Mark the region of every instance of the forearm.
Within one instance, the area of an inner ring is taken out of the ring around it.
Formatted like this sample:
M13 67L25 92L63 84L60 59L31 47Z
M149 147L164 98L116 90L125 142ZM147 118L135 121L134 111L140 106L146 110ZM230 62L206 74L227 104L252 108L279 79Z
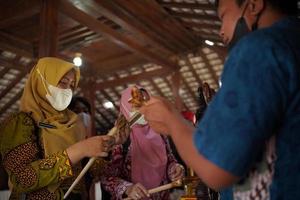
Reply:
M235 182L238 178L225 171L214 164L201 155L194 144L193 137L194 127L187 123L181 118L176 118L177 121L172 123L171 132L172 138L176 146L179 153L188 166L190 166L207 185L214 189L219 189L230 185Z
M77 143L76 143L66 149L66 151L70 160L73 165L77 163L82 159L85 157L84 151L85 152L81 147L81 143L79 142Z

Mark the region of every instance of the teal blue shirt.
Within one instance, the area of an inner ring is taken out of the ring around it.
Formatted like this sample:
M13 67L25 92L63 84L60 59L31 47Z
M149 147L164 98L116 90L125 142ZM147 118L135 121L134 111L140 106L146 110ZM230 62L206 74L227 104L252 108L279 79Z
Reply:
M244 37L232 50L225 65L221 80L222 86L208 107L204 116L197 126L194 137L194 142L200 153L213 163L234 175L246 178L247 174L261 158L265 148L265 143L274 135L276 139L275 152L277 158L274 164L274 175L269 189L272 200L287 199L300 199L300 155L300 21L295 18L286 18L276 23L270 27L253 32Z

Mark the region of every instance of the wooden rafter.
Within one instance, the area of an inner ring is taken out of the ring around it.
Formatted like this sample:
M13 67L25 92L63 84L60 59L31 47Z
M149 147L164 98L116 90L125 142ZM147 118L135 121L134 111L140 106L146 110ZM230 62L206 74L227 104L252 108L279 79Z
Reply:
M192 13L186 13L171 11L168 12L173 16L183 18L188 18L204 20L209 20L216 21L220 19L216 16L210 15L205 14L207 15Z
M0 79L2 79L5 74L11 69L7 67L6 67L0 71ZM0 63L1 63L1 62L0 61Z
M112 122L110 122L110 120L97 108L95 108L96 112L105 120L103 121L106 121L109 126L109 127L108 127L104 125L106 128L110 128L112 126L113 126Z
M196 53L198 54L202 57L203 61L205 64L205 65L209 71L213 79L217 86L219 84L218 79L218 78L215 71L213 70L212 66L209 62L209 61L206 56L203 52L204 51L200 50Z
M155 34L152 30L139 21L138 18L135 17L123 7L118 4L114 1L108 0L95 0L98 4L97 8L98 8L101 13L108 18L111 19L122 27L132 32L137 35L140 35L147 43L152 44L156 47L160 48L163 51L169 53L167 54L174 53L177 51L172 47L172 44L164 42L166 41L161 39L160 39L159 35Z
M99 74L103 74L110 73L115 70L125 70L136 65L141 65L147 62L148 61L136 53L129 53L131 54L126 53L126 54L106 60L97 60L92 63L96 63L92 66L95 67L97 69L97 73Z
M23 20L31 17L36 14L40 12L39 0L28 0L24 1L17 1L19 2L11 1L3 1L1 2L0 11L1 15L0 20L0 29L3 29L9 26L11 26Z
M194 27L206 29L213 29L218 30L220 29L220 25L212 24L196 23L198 22L188 21L189 22L182 20L182 24L187 27L191 28Z
M6 59L2 57L0 57L0 63L1 65L7 67L5 68L13 69L17 70L26 74L27 72L28 74L31 69L31 68L34 64L35 60L31 60L33 61L26 65L24 65L16 61L15 59L11 60Z
M167 12L155 1L143 1L127 0L126 3L123 1L118 1L129 9L140 12L137 16L143 23L149 24L153 30L157 32L157 34L161 34L164 39L177 45L183 50L192 48L196 45L194 36L187 31L184 27Z
M160 97L161 95L162 97L165 96L160 89L154 82L152 78L151 80L149 80L151 84L158 93Z
M92 30L100 34L102 34L109 39L115 43L125 48L138 53L153 62L169 68L174 69L179 68L179 66L178 65L171 62L167 59L163 58L159 55L157 55L133 40L130 39L125 37L120 33L105 25L100 22L96 19L77 8L66 0L62 0L60 6L61 10L66 14L75 20L83 24Z
M0 49L10 51L19 55L24 56L29 58L33 58L34 57L33 50L33 45L30 43L18 37L11 34L8 34L2 31L0 33Z
M184 78L185 77L181 77L183 85L184 85L188 92L196 103L197 103L197 97L195 93L196 92L193 92Z
M5 113L7 109L8 109L20 99L23 93L23 90L20 90L12 99L1 108L0 113Z
M144 72L140 74L130 76L123 78L121 78L111 81L102 82L95 84L95 86L97 90L101 90L105 88L108 88L113 87L117 85L122 85L139 81L144 79L148 80L152 78L153 77L162 77L167 75L171 73L172 72L168 69L164 68L160 69L159 69L147 72Z
M180 2L181 3L177 2L169 2L159 1L159 4L165 7L166 7L170 8L168 7L185 8L195 9L208 10L215 10L215 7L214 9L213 5L209 4L192 3Z
M101 94L102 92L102 94L105 98L106 99L111 102L116 110L118 110L118 107L114 102L108 93L107 93L104 89L100 91Z
M181 57L186 63L193 75L193 77L195 77L197 83L198 81L199 85L202 85L202 81L199 77L199 76L195 71L193 65L188 57L187 56L185 57Z
M20 81L26 74L24 72L20 72L22 73L19 73L13 81L8 85L7 86L0 94L0 99L1 99L11 90L16 86L14 85L17 85Z

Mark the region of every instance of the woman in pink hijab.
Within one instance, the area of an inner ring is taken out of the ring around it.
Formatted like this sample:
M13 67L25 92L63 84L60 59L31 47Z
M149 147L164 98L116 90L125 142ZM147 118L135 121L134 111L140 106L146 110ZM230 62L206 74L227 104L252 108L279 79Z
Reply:
M147 190L151 189L178 179L183 177L184 173L184 168L179 164L177 162L171 151L167 138L156 133L152 130L145 120L141 119L132 128L129 136L127 140L123 145L119 145L114 148L112 152L112 159L104 171L101 182L105 190L107 190L111 195L113 200L120 200L127 197L136 200L140 199L165 200L169 200L169 192L166 191L150 195L148 194ZM122 92L120 107L120 111L125 117L128 120L134 113L130 104L128 101L131 97L131 86Z

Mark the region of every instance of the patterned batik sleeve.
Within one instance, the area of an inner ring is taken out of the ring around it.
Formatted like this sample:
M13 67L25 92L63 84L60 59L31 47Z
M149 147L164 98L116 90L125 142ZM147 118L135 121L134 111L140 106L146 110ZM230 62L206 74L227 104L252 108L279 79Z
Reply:
M123 150L121 145L117 145L112 152L112 159L104 168L103 173L101 177L101 183L108 192L113 196L113 199L122 199L122 196L129 186L134 185L130 182L125 180L125 173L129 171L128 170L129 166L125 166L125 158L123 155Z
M42 153L39 147L36 131L37 131L33 121L26 113L19 113L12 116L1 129L2 136L0 149L2 154L3 164L5 169L9 175L10 180L13 185L14 192L30 192L52 184L55 184L73 175L73 174L69 159L65 150L40 160Z

